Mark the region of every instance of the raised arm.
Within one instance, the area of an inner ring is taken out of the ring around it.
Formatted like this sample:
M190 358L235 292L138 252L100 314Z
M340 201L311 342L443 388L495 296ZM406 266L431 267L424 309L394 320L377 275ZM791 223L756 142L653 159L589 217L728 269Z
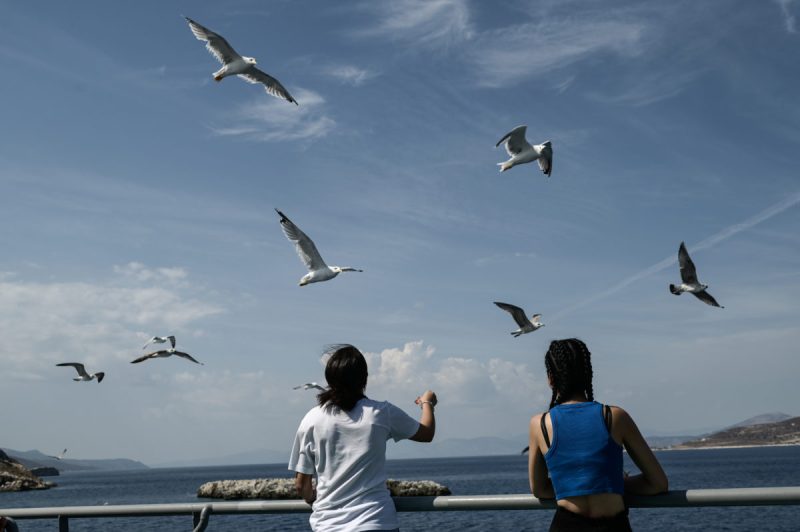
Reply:
M298 493L308 504L312 504L316 498L316 491L313 486L312 481L312 475L297 472L295 479L295 486Z
M420 426L418 430L410 439L419 442L431 442L435 434L435 419L434 408L438 401L435 393L429 390L427 390L414 401L421 407L421 413L419 422Z
M625 477L625 493L639 495L653 495L668 491L668 479L658 460L641 434L636 424L627 412L618 407L612 407L614 430L619 436L628 454L639 469L642 474Z
M541 431L541 418L543 414L532 416L529 429L529 481L532 494L539 499L553 499L555 495L541 448L544 441Z

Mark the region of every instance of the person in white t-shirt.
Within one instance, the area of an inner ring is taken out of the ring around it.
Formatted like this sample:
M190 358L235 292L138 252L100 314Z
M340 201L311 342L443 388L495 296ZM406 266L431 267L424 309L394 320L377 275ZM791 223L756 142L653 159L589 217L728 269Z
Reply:
M387 440L409 439L420 442L432 442L435 432L434 408L437 402L436 394L428 390L414 400L421 408L420 421L415 420L389 401L376 401L364 396L368 375L366 359L353 345L341 345L335 347L326 365L325 375L329 388L317 395L318 404L305 415L296 433L288 468L296 473L295 481L297 489L306 502L312 505L311 528L316 532L351 531L356 532L400 530L393 501L386 485L385 456ZM311 484L314 474L317 478L316 488Z

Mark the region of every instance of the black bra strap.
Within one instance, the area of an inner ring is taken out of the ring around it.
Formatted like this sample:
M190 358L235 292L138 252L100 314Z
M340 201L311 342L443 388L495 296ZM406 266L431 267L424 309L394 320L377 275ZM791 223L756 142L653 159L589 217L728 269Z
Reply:
M609 434L611 434L613 418L612 420L612 413L610 405L604 405L603 408L604 413L605 425Z
M541 428L547 448L549 448L551 444L550 443L550 439L548 435L546 424L546 416L549 414L546 412L541 416L540 421Z

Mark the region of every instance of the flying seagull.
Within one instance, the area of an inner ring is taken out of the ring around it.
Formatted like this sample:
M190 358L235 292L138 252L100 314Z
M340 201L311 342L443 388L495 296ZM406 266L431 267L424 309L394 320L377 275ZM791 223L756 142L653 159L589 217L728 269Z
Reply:
M179 351L173 348L169 349L160 350L148 353L131 361L131 363L139 363L149 359L170 357L174 355L191 361L198 364L205 365L195 359L187 353Z
M315 382L309 382L311 383L307 383L297 386L293 387L294 390L298 390L301 389L306 390L313 389L317 389L321 391L325 391L328 389Z
M154 336L141 348L143 349L152 344L158 343L160 344L169 341L172 347L175 348L176 340L175 336Z
M691 293L706 304L716 307L725 308L720 305L717 302L706 290L708 286L699 282L698 279L695 266L686 249L684 242L681 242L679 249L679 263L682 282L680 285L669 284L669 288L671 293L675 295L679 295L684 292Z
M62 460L65 455L67 451L66 447L62 452L57 455L47 455L51 458L53 458L57 460Z
M532 332L544 326L541 322L541 314L534 314L529 320L527 317L523 309L514 305L500 302L494 302L498 307L510 313L517 324L520 328L517 330L510 333L515 337Z
M277 80L256 67L257 62L255 58L239 55L222 36L197 23L188 17L184 17L188 21L190 29L197 39L206 43L206 47L211 54L222 63L223 67L213 74L214 80L218 82L227 76L238 75L241 79L254 84L263 84L267 93L271 95L288 101L297 105L297 101L292 97L284 86Z
M68 363L60 363L55 365L60 367L69 366L74 367L78 373L79 377L72 380L77 381L90 381L96 378L99 384L103 379L105 374L104 372L99 372L92 374L87 373L83 364L79 363L70 362Z
M551 142L547 141L539 145L532 145L526 140L525 135L527 126L523 125L515 128L498 141L496 148L505 141L505 147L508 154L511 158L507 161L498 164L501 173L517 165L537 161L542 172L549 177L552 170L552 151Z
M332 279L342 272L363 272L363 270L350 267L328 266L326 264L320 255L313 241L279 210L275 209L280 217L280 223L283 231L287 238L295 244L296 251L300 258L309 270L309 273L303 276L300 280L299 285L304 286L310 283L325 281Z

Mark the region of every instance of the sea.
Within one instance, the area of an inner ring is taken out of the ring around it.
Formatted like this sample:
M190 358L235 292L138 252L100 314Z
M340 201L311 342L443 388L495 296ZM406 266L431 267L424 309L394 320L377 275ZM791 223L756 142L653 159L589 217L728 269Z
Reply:
M133 504L211 501L195 497L197 488L207 481L289 476L285 464L176 468L157 468L145 470L65 473L58 477L49 477L59 485L48 490L0 494L0 516L3 508ZM663 451L655 452L669 478L671 489L758 487L800 485L800 446ZM398 479L429 479L447 485L455 495L528 493L527 456L507 456L394 460L387 461L388 477ZM629 517L635 531L800 531L800 506L632 509ZM402 531L547 531L554 510L515 510L511 511L484 511L399 513ZM191 517L102 518L70 518L70 531L191 531ZM229 516L212 514L207 531L309 531L308 514ZM21 532L58 531L57 520L17 520ZM635 472L635 466L627 462L626 469Z

